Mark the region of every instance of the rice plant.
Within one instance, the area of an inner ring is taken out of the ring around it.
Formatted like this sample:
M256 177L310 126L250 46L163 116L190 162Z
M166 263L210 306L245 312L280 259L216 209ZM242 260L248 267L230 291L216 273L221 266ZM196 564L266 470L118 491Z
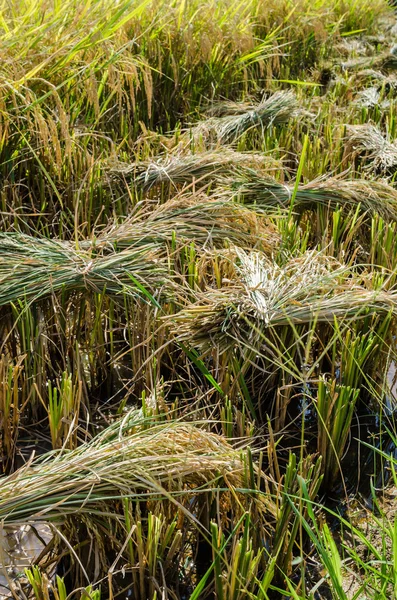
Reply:
M397 483L395 471L397 202L395 182L397 123L396 114L396 15L386 0L156 0L65 0L0 1L0 461L0 596L38 600L92 600L124 598L156 600L239 600L390 599L396 592L396 520L391 508Z

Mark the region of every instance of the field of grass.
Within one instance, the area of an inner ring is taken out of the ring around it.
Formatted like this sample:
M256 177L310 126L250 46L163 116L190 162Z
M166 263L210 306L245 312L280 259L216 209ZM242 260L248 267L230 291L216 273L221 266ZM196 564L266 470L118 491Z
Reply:
M389 600L397 596L397 134L397 16L385 0L9 0L0 3L0 599L55 600Z

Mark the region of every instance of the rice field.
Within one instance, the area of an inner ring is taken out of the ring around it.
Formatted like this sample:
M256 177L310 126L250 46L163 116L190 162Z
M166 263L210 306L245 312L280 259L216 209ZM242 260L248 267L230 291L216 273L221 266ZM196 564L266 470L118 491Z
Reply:
M386 0L0 0L0 569L0 600L391 600L397 595L397 12Z

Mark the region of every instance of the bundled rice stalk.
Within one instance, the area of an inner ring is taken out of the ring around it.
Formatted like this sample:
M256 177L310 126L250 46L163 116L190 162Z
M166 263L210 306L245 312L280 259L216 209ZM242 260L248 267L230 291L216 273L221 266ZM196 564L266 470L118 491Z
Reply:
M131 246L138 247L152 244L160 247L176 239L183 242L193 242L197 245L207 246L224 247L226 242L245 247L259 245L263 251L270 253L279 245L280 237L276 228L251 209L224 199L211 199L204 195L191 195L178 198L169 201L152 211L146 207L120 225L114 224L99 235L95 243L97 248L115 244L119 250L127 248Z
M383 108L387 108L391 103L387 100L382 100L381 91L376 87L372 86L359 92L356 97L354 102L358 107L370 109L379 106Z
M21 298L36 300L59 290L89 290L102 291L106 288L107 293L117 294L123 291L140 299L147 294L147 290L158 290L166 282L166 268L157 258L158 248L152 244L141 245L137 247L131 246L120 252L113 252L96 256L92 250L76 250L74 244L53 239L40 238L14 233L0 233L0 306L13 302Z
M347 147L345 153L349 160L359 158L365 165L364 170L373 172L384 175L389 175L395 172L397 165L397 143L389 141L375 125L368 124L347 126Z
M353 55L364 57L370 55L373 49L370 43L365 39L352 39L344 38L337 44L335 48L340 56L344 56L349 57Z
M248 253L238 250L237 279L235 287L208 291L198 296L197 302L185 308L174 317L174 330L179 340L190 343L205 352L216 346L223 352L231 349L238 345L251 348L259 348L266 343L266 331L276 327L321 322L332 322L336 319L357 319L381 312L397 314L397 293L371 289L365 286L365 277L357 275L353 268L344 265L322 253L311 251L291 260L284 266L277 265L261 254L254 252Z
M296 192L294 183L283 184L269 177L264 177L252 171L247 170L241 172L237 179L224 179L222 183L224 193L230 197L242 200L247 204L251 204L259 208L279 207L286 208L290 207L291 200L294 196L294 208L298 213L307 210L312 210L319 206L330 207L333 211L339 207L350 209L355 208L360 205L363 211L372 214L378 214L388 221L397 219L397 191L390 185L384 181L366 180L347 180L337 177L321 177L303 185L299 185Z
M167 183L173 186L187 184L194 181L202 185L212 181L216 175L226 175L234 173L237 167L246 166L253 166L257 169L275 170L281 168L280 163L271 157L252 153L240 153L228 148L222 148L222 150L214 150L196 154L181 154L171 155L155 160L143 161L125 165L121 164L112 168L109 173L112 176L121 176L128 179L132 179L134 184L146 191L155 186Z
M226 480L228 485L242 487L244 469L239 450L233 449L223 436L204 431L197 425L175 421L159 423L142 417L140 411L134 410L99 434L90 441L71 451L65 450L53 451L29 462L11 476L0 478L0 519L4 524L28 521L64 521L67 516L80 517L84 515L105 514L105 503L128 498L134 501L153 498L158 499L182 496L189 492L199 494L216 487L221 477L224 487Z
M371 81L377 83L381 83L389 80L389 77L380 71L370 68L364 69L353 74L352 75L356 82Z
M351 59L341 63L342 69L348 71L359 69L363 70L366 69L378 70L393 71L397 68L397 54L396 47L392 46L389 50L383 52L377 56L363 56Z
M78 251L73 243L15 233L0 233L0 306L22 299L37 300L58 291L105 290L109 294L127 293L137 298L148 299L151 294L165 286L169 291L173 286L168 274L166 257L177 241L183 244L193 242L198 246L222 247L231 243L245 247L256 246L270 255L278 245L280 237L275 227L247 207L224 200L210 200L205 196L173 200L152 211L145 209L120 225L114 225L103 231L97 239L81 241Z
M265 129L274 125L285 124L300 113L300 108L295 95L291 90L276 92L268 98L263 99L257 106L243 103L229 103L221 105L222 116L213 116L200 122L188 132L194 140L200 140L212 144L230 144L237 141L244 133L251 129L258 128Z
M382 92L388 94L391 92L394 94L397 90L397 80L394 74L385 74L382 72L369 68L351 74L349 80L352 84L361 86L365 83L369 83L377 87L366 88L371 90L374 89L378 91L379 95ZM365 93L366 89L363 90Z

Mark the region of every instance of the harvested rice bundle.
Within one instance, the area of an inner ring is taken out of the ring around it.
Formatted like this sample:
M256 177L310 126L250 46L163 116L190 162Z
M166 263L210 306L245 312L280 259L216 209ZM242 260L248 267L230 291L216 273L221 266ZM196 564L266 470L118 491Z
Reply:
M194 242L196 246L207 246L224 247L226 243L232 243L243 247L254 246L260 247L264 252L271 253L279 245L280 236L275 227L255 211L240 204L231 202L226 199L211 199L203 195L197 195L185 196L169 201L152 211L145 209L119 225L112 225L97 238L96 242L97 248L102 245L115 244L119 250L132 245L136 248L140 245L153 244L164 247L165 243L170 243L175 239L184 242Z
M342 69L348 71L358 69L365 70L365 69L393 71L397 68L397 51L396 46L392 46L389 50L383 52L377 56L363 56L345 61L341 63Z
M392 311L397 316L397 293L370 289L364 285L366 281L352 269L319 252L311 251L291 260L285 266L279 266L261 254L254 252L248 253L238 250L236 269L238 276L235 287L217 290L210 290L198 296L197 302L184 309L173 318L175 332L179 340L187 342L205 352L217 347L222 352L238 346L258 349L266 343L266 330L276 327L316 322L331 322L335 319L358 319L373 313Z
M274 125L286 123L298 115L301 111L295 95L290 91L280 91L275 93L268 98L263 100L257 105L230 103L222 105L222 113L226 107L227 113L220 116L214 116L200 122L189 131L189 135L196 139L212 144L230 144L237 141L246 131L255 128L265 129Z
M240 451L234 448L221 436L206 431L194 424L174 421L160 423L143 419L139 411L135 410L126 415L122 421L116 422L88 442L71 451L66 450L54 451L29 462L9 477L0 477L0 520L4 523L47 520L62 521L70 514L74 519L85 514L89 516L95 513L119 518L108 505L118 499L129 498L133 501L157 498L183 497L188 493L199 494L216 487L218 480L241 489L243 478L243 465Z
M367 124L362 125L347 126L347 146L345 154L351 159L360 158L365 170L375 172L384 175L393 174L397 166L397 143L389 141L375 125Z
M138 298L145 295L144 290L158 290L166 281L166 267L157 259L158 247L149 244L136 247L131 246L120 252L112 252L105 255L95 255L92 248L87 250L77 250L72 243L14 233L0 233L0 306L24 298L31 300L36 300L61 290L77 291L87 289L102 291L106 288L107 293L119 293L123 291Z
M244 153L237 152L228 147L220 149L194 154L177 154L151 160L116 166L110 170L110 174L131 178L136 186L146 190L161 184L168 183L173 186L187 184L194 181L202 185L212 181L216 175L226 175L235 172L237 167L246 166L255 166L256 169L270 171L281 169L281 164L270 156L266 156L248 152Z
M373 108L377 106L382 108L386 108L390 106L390 101L382 99L383 97L378 87L371 86L371 87L365 89L360 91L357 95L354 102L358 107L363 108Z
M94 240L80 241L78 251L74 243L54 239L40 238L14 233L0 233L0 306L22 298L37 300L60 290L79 291L86 289L116 294L125 292L139 298L148 298L153 291L163 288L166 292L175 289L168 268L168 254L175 241L186 243L194 242L196 247L217 247L222 248L231 243L246 247L254 246L271 255L280 242L280 236L275 226L251 209L224 199L210 199L206 196L193 195L170 201L154 210L146 207L121 224L111 225Z
M329 206L334 209L338 207L355 208L360 205L363 211L372 214L378 214L387 220L397 220L397 191L390 185L384 181L366 180L347 180L340 177L322 177L305 184L299 185L298 189L294 195L294 183L283 184L269 177L265 177L252 171L246 170L241 172L237 178L224 178L219 183L227 197L240 199L249 204L254 204L258 208L265 208L274 207L289 208L292 197L294 196L294 208L297 212L314 209L317 205Z

